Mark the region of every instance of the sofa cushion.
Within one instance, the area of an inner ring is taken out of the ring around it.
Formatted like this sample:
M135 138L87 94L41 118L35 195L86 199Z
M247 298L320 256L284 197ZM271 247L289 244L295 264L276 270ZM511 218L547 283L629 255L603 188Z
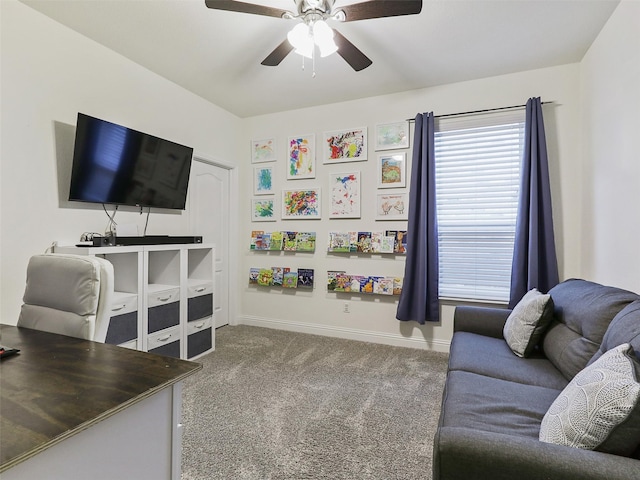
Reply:
M628 456L632 455L640 442L640 384L637 380L640 376L640 367L632 347L628 344L623 344L608 351L597 360L575 376L550 407L541 424L539 439L544 442Z
M604 336L603 340L599 349L589 362L589 365L599 358L602 354L615 347L624 343L628 343L633 347L637 357L640 350L640 299L628 305L613 318Z
M441 427L458 427L503 434L522 436L538 439L540 424L548 408L558 396L560 390L511 382L463 371L450 371L447 380L440 421Z
M541 386L561 390L567 385L568 381L541 353L537 351L527 358L521 358L514 355L504 340L466 332L455 332L450 347L449 370L460 370L523 384Z
M503 329L503 334L506 341L513 353L520 357L528 357L540 340L545 330L553 318L553 301L549 294L543 294L534 288L525 294L513 309L507 319Z
M549 291L555 305L555 318L544 337L542 345L546 355L553 364L570 380L584 368L599 348L605 333L612 319L626 306L640 297L631 292L578 279L571 279L557 285Z

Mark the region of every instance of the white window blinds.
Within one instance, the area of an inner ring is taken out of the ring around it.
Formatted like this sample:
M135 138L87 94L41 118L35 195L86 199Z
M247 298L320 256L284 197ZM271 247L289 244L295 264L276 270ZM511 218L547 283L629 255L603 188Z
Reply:
M509 298L511 268L518 201L520 170L524 139L524 109L512 111L436 120L435 147L437 208L439 236L439 286L441 298L467 299L506 302Z

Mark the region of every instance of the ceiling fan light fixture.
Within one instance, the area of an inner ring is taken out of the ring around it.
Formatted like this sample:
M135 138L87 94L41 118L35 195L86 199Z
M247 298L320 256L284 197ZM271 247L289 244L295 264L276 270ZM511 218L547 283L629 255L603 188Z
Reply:
M313 24L313 34L314 42L319 48L321 57L325 57L334 53L339 49L333 39L334 35L334 32L325 21L319 20Z
M298 23L287 35L288 42L295 48L295 52L308 58L312 58L314 45L310 27L304 23Z

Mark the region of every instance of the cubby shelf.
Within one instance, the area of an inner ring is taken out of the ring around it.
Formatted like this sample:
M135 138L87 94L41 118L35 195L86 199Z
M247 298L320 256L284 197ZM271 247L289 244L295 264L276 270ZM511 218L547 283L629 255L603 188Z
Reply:
M105 342L129 348L175 357L192 359L213 350L215 345L214 310L214 262L215 254L213 245L201 244L180 244L174 245L117 246L109 247L55 247L56 253L100 256L110 261L114 267L114 294L112 302L112 313Z

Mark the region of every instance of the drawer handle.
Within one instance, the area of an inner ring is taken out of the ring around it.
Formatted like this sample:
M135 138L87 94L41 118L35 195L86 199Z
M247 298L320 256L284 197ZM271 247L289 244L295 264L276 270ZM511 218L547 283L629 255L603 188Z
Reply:
M199 287L194 290L198 293L202 292L206 290L206 287Z
M126 304L123 304L123 305L112 308L113 313L114 312L119 311L125 308L126 308Z
M162 297L158 296L157 299L158 301L165 302L171 299L171 295L170 295L166 297Z
M205 324L205 322L202 322L202 323L195 325L194 324L194 328L199 329L203 328Z
M167 335L162 337L159 337L158 340L160 342L165 342L170 339L172 335L170 334Z

